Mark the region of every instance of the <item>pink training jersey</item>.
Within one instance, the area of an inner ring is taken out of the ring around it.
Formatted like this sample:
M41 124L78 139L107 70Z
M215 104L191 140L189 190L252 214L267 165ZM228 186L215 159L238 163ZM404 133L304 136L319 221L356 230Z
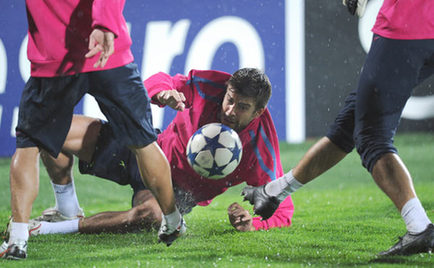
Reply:
M122 11L126 0L43 0L26 0L27 15L29 27L28 32L29 38L27 51L28 57L31 62L31 76L36 77L51 77L93 71L104 70L122 66L132 62L133 56L130 50L131 40ZM99 28L105 31L112 31L115 35L114 43L115 49L104 68L94 68L93 64L97 61L99 54L87 60L84 55L88 52L89 36L94 28Z
M434 39L434 1L430 0L385 0L377 16L376 22L372 30L374 33L387 38L396 39L403 39L407 40L412 39Z
M159 73L152 76L144 82L151 98L161 91L173 89L183 93L186 99L185 104L186 108L183 112L179 112L165 131L158 136L158 142L171 164L172 179L176 185L187 191L191 192L199 205L208 205L214 197L224 192L230 187L245 182L249 185L260 186L283 175L277 136L274 124L268 109L259 117L255 119L243 130L239 134L243 147L243 154L241 162L234 172L222 179L216 180L208 179L200 176L188 165L186 154L186 148L189 138L201 127L206 124L219 121L218 115L220 114L222 102L226 91L226 83L232 75L217 71L207 71L191 70L188 76L178 74L173 77L164 73ZM290 225L294 207L290 196L282 202L272 217L262 222L259 217L254 217L253 224L256 229L265 229ZM154 104L162 105L154 100Z

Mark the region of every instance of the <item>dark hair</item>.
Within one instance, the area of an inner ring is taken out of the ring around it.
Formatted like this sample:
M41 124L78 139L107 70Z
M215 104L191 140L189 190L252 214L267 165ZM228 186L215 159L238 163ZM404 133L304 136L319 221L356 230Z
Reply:
M243 68L236 71L228 81L228 85L231 85L236 91L236 93L246 97L252 97L256 99L256 110L263 108L266 106L271 96L271 84L266 74L262 71L256 68Z

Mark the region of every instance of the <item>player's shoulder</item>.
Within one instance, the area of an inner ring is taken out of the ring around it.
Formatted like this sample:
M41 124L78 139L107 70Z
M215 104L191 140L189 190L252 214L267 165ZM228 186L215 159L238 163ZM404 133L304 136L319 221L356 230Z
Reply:
M231 74L222 71L214 70L202 70L192 69L189 73L190 80L191 79L195 79L200 82L212 82L220 84L224 84L228 81L231 76Z
M266 133L267 136L276 136L277 134L276 128L275 127L274 122L268 108L265 108L265 110L258 119L259 119L259 123L257 127L258 129L258 131L262 131Z

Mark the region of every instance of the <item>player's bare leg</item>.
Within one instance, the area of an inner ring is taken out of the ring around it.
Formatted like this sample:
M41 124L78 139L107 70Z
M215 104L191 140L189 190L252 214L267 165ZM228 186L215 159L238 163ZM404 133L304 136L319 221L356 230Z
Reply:
M72 180L73 155L84 161L89 162L91 161L95 148L101 126L101 123L99 119L92 118L78 115L74 115L72 121L71 126L60 154L56 159L45 151L41 151L41 158L53 183L64 185L70 183Z
M52 222L33 220L30 221L30 227L34 230L30 232L32 236L37 235L76 233L78 232L87 234L110 233L119 233L136 232L145 230L158 229L162 221L162 212L156 199L149 190L141 190L134 194L133 206L130 210L124 211L102 212L90 217L84 217L79 219L67 220Z
M8 248L4 254L4 257L8 259L25 259L27 254L28 226L29 219L33 203L37 196L39 188L39 149L36 147L30 147L26 148L17 148L12 158L10 166L10 179L11 201L12 217L10 237L8 243Z
M341 149L341 148L337 146L326 137L323 137L312 146L303 157L297 165L293 170L293 175L300 183L305 184L316 178L334 166L344 158L348 154Z
M86 161L90 161L94 152L95 146L101 126L101 120L78 115L74 115L72 121L71 127L69 131L62 149L57 158L53 157L45 151L41 151L41 157L51 180L56 200L56 206L46 209L37 220L53 222L79 218L84 216L83 210L81 209L75 192L75 188L72 171L73 163L73 154L81 158Z
M41 151L40 155L51 181L56 184L61 185L65 185L71 183L73 179L72 170L74 160L72 154L65 152L60 153L57 158L53 157L45 151Z
M248 186L244 188L242 193L245 197L254 207L255 213L261 216L265 219L269 218L274 212L282 201L290 194L305 184L316 178L342 160L347 154L341 148L337 146L327 137L323 137L312 146L299 162L296 167L277 180L271 182L263 186L257 187Z
M156 142L154 142L142 148L130 148L136 157L140 173L145 186L150 189L157 200L164 215L162 219L162 224L159 233L159 240L166 243L169 247L177 237L185 232L186 228L182 215L179 212L176 207L171 177L170 167L166 157Z
M411 177L406 167L398 155L391 153L389 153L382 156L376 163L373 168L372 172L372 176L377 184L383 191L392 201L400 212L405 203L416 196Z
M36 147L31 147L27 148L18 148L12 158L10 168L11 205L13 218L15 222L28 222L30 215L33 203L37 196L39 188L39 149Z
M141 190L135 194L133 203L137 203L134 207L127 211L107 212L103 212L90 217L86 217L80 220L78 230L81 233L99 233L104 232L117 233L138 232L136 231L158 229L161 224L162 218L162 212L155 198L149 190Z
M434 227L428 217L419 200L416 195L410 174L405 165L397 154L389 153L382 156L375 164L372 171L372 175L375 181L385 194L389 197L400 212L406 224L408 232L393 246L388 250L381 252L379 256L400 255L407 255L431 251L434 247Z
M175 203L174 194L172 186L171 175L169 164L166 158L157 143L153 142L147 146L140 148L132 148L133 153L135 154L142 179L145 185L151 190L158 201L162 211L165 215L172 213L176 210Z
M41 151L41 157L52 182L60 185L64 185L72 182L72 177L73 155L84 161L89 162L91 161L95 148L101 126L101 123L99 119L92 118L78 115L74 115L72 121L71 126L60 154L56 159L45 151Z
M88 162L90 162L92 159L98 137L102 123L99 119L78 115L74 115L72 120L71 127L69 131L64 144L62 148L62 152L66 152L72 154L76 156L81 160Z
M71 126L62 149L57 158L52 157L51 155L44 151L41 152L41 157L52 182L61 185L69 184L72 180L73 155L84 161L89 162L91 161L101 126L101 122L97 119L78 115L74 115L72 121Z

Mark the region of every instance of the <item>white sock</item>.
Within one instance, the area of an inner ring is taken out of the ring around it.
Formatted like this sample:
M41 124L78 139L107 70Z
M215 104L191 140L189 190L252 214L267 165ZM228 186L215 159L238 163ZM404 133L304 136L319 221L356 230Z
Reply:
M304 185L301 183L293 176L292 169L290 171L280 178L269 183L265 186L265 191L268 195L272 196L276 196L280 201L282 201L289 195L294 192L298 189Z
M49 222L43 221L42 220L40 229L39 234L58 234L77 233L78 231L79 223L79 219L75 219L73 220L64 221L58 222Z
M182 216L177 208L176 209L176 210L170 214L166 215L163 214L163 216L167 224L170 228L176 228L179 224L181 220Z
M428 218L426 213L421 203L417 197L416 197L409 200L403 207L401 211L401 215L406 225L408 232L415 234L419 233L423 231L427 228L427 225L431 223L430 219Z
M28 223L15 222L11 222L11 229L9 241L9 245L13 244L14 242L21 241L27 241L29 237L28 227Z
M52 183L52 185L55 195L56 203L56 207L64 216L69 217L73 217L79 214L80 208L76 194L75 189L74 180L70 183L65 185L60 185Z

